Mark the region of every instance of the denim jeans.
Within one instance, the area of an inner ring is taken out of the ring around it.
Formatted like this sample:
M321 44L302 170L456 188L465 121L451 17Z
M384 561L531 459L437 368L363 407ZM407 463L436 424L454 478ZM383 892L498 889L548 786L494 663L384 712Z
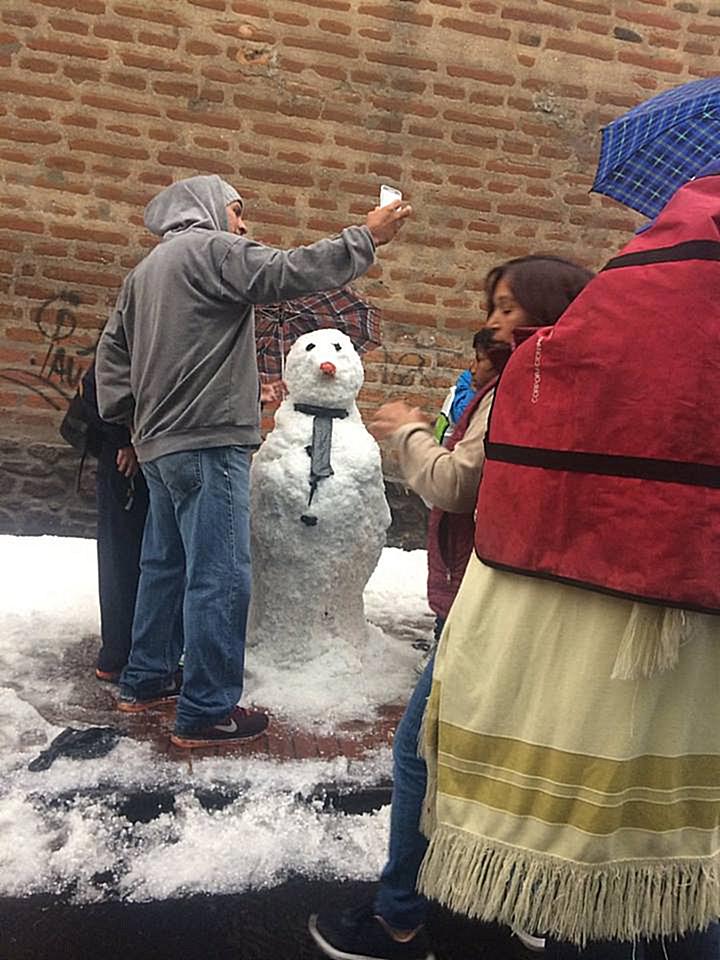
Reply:
M422 718L431 686L434 661L434 656L428 663L413 693L396 731L393 743L394 773L388 860L380 877L380 888L375 899L374 910L393 928L399 930L411 930L423 923L428 913L428 900L416 892L417 875L427 847L427 840L420 831L419 824L426 788L427 772L424 760L418 756L418 740Z
M152 696L172 677L184 651L184 679L176 716L176 731L186 733L225 718L242 693L246 623L251 584L249 532L249 453L244 447L226 446L169 454L143 464L142 469L148 485L150 504L142 545L141 572L133 624L133 639L129 662L120 679L123 690L135 695Z
M640 941L635 944L609 941L588 944L584 949L548 940L546 945L545 960L720 960L720 925L713 923L706 931L690 934L677 940L668 939L645 941Z

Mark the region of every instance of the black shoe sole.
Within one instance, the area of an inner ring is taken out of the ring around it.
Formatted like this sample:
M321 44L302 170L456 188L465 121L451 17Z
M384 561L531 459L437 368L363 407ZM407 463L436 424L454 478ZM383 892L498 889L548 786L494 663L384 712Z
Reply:
M333 960L384 960L384 958L374 957L367 954L351 953L341 951L332 946L322 935L317 927L317 914L313 914L309 919L308 924L308 931L318 947L325 955ZM432 952L428 952L423 960L435 960L435 956Z

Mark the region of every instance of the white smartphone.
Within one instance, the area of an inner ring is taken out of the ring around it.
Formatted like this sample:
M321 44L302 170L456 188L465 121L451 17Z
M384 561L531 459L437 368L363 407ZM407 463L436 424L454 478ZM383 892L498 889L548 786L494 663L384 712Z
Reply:
M382 207L398 200L402 200L402 193L398 189L388 185L382 184L380 190L380 206Z

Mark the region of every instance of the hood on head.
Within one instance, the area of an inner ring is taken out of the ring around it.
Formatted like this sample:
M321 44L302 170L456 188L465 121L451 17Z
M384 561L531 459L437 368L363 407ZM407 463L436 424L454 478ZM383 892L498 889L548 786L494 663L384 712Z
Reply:
M151 232L162 237L192 228L228 231L226 206L236 200L242 202L242 198L233 187L217 175L203 175L177 181L160 192L147 205L144 212L144 224Z

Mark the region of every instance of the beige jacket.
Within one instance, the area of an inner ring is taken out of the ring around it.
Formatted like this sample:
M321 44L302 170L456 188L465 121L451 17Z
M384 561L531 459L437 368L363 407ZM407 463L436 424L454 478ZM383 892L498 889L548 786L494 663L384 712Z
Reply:
M493 389L482 399L470 421L464 436L451 451L439 445L434 436L432 426L422 422L407 424L395 431L389 439L391 446L397 453L404 482L425 501L450 513L473 513L484 460L484 438L494 393Z

